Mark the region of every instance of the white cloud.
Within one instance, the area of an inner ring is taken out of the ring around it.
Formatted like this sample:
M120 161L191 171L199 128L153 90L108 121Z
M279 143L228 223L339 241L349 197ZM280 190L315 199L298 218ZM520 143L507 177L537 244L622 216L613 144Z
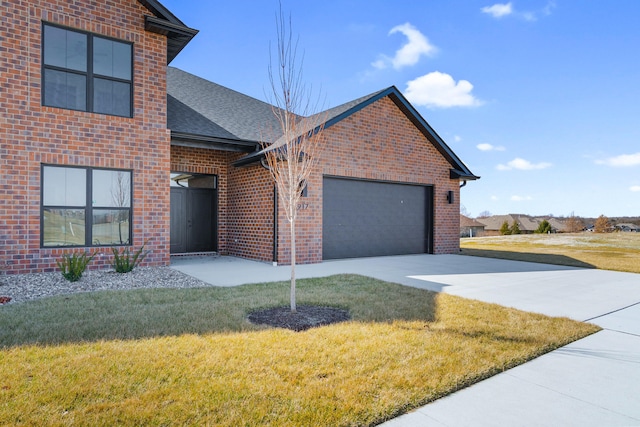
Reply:
M486 143L481 143L476 146L479 150L484 151L506 151L505 147L501 146L493 146L492 144Z
M640 165L640 152L633 154L625 154L610 158L601 160L596 160L596 164L601 164L613 167L627 167L636 166Z
M635 192L640 192L640 185L634 185L636 186L631 186L629 189L630 191Z
M494 195L493 195L489 198L493 201L498 201L499 199L499 197Z
M381 58L371 63L371 65L375 68L379 69L383 69L386 68L387 62L386 60Z
M534 199L530 196L523 196L513 195L510 200L513 201L528 201Z
M407 84L405 95L412 104L421 106L445 108L459 106L473 107L482 105L483 102L474 97L471 93L473 86L471 83L465 80L461 80L456 83L450 75L436 71L409 81Z
M459 142L462 141L462 137L461 137L458 135L454 135L454 140L455 142Z
M535 164L532 163L527 160L520 158L516 158L513 160L508 162L506 165L500 164L496 167L499 170L510 170L514 169L521 170L535 170L544 169L553 165L547 162L543 162Z
M500 18L509 15L513 13L512 3L508 3L504 4L495 4L491 6L487 6L480 9L484 13L492 15L495 18Z
M550 0L544 8L543 8L541 13L547 16L552 14L553 9L556 7L556 4L554 0Z
M395 56L391 58L385 55L381 55L379 59L372 63L373 68L383 69L390 64L395 69L400 69L404 67L414 65L419 61L421 56L432 56L437 52L437 48L429 42L429 40L417 29L409 23L402 24L390 29L389 36L399 32L406 36L408 40L400 49L396 51Z
M481 8L481 12L490 15L494 18L499 19L509 15L532 22L537 21L540 15L547 16L551 15L553 10L556 6L555 0L550 0L544 8L533 11L519 11L514 8L511 2L503 4L499 3Z

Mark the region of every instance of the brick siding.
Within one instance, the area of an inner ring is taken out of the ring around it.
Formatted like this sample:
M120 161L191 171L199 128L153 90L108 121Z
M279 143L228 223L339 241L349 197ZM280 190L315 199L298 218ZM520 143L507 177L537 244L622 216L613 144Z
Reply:
M432 185L434 196L434 254L454 253L459 251L459 181L449 178L451 166L431 143L411 122L390 98L386 97L370 105L326 130L329 144L323 152L322 168L325 175L343 176L406 183ZM454 191L454 204L448 204L446 196L449 190Z
M315 172L308 182L308 194L304 202L308 207L300 212L296 225L297 231L296 259L298 263L313 263L322 261L322 179L325 175L404 183L432 185L434 194L434 254L447 254L459 252L459 182L448 177L451 166L427 139L398 108L390 98L386 97L366 107L323 131L326 145L322 150L320 162ZM278 263L290 264L290 252L288 222L281 211L279 221ZM454 203L448 204L447 191L454 191Z
M273 244L274 226L273 222L274 198L274 185L269 172L260 165L256 165L239 169L230 165L229 174L228 204L229 208L227 253L231 255L252 259L270 262L273 260ZM234 155L230 161L234 161L242 156Z
M307 196L301 201L304 208L298 211L296 245L298 263L313 263L322 261L322 234L323 176L327 175L434 186L434 254L455 253L459 252L459 181L449 179L450 165L430 142L398 108L390 98L383 98L325 130L322 137L326 140L318 167L308 181ZM268 262L273 261L273 212L274 186L269 173L260 165L238 168L231 166L242 154L178 147L172 147L171 171L219 174L219 253ZM279 201L277 263L290 264L290 249L289 224ZM448 204L447 191L454 191L454 204Z
M56 270L55 261L66 249L40 248L41 164L100 167L129 169L133 171L133 243L136 248L149 239L148 248L152 251L145 260L145 265L166 265L169 260L169 193L167 189L168 177L170 154L170 135L166 127L166 37L145 31L143 15L151 13L137 1L108 1L4 0L0 20L0 171L0 263L7 263L9 274ZM43 22L53 23L134 43L134 92L133 119L41 106L41 47ZM95 268L103 267L110 262L110 248L97 248L102 254L91 263Z

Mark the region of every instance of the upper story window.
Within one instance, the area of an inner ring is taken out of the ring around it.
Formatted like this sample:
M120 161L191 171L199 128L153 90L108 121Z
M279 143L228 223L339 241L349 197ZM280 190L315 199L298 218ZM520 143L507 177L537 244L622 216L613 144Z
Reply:
M43 105L126 117L132 117L132 78L133 74L132 63L132 44L103 37L92 34L47 24L43 24Z

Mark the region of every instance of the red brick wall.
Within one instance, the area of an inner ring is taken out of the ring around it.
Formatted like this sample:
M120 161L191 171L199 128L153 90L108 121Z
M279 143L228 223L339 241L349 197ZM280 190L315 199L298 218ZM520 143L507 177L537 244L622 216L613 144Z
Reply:
M224 255L228 254L263 261L273 261L273 185L269 173L262 166L256 165L243 168L236 168L230 164L243 155L237 153L214 150L171 146L171 171L213 174L218 176L218 252Z
M324 137L328 142L322 151L320 162L308 185L308 196L304 202L309 207L301 211L297 224L297 263L321 262L322 254L322 176L327 175L419 184L432 185L434 193L434 254L455 253L459 251L459 181L449 179L450 165L427 139L407 118L389 98L383 98L325 130ZM288 224L281 213L280 224L278 262L290 263L289 234L284 229ZM449 190L454 191L455 202L449 205L446 196Z
M274 185L271 176L268 171L258 164L243 168L229 167L228 210L229 215L228 222L227 250L230 255L269 262L273 260L273 237L274 233L273 212ZM234 161L242 155L233 155L229 161Z
M456 253L459 248L459 182L449 179L450 165L427 139L406 117L389 98L384 98L324 131L326 143L316 172L309 178L307 196L302 199L297 221L297 263L321 262L322 257L322 177L328 175L429 185L434 188L434 253ZM244 155L240 154L180 147L171 147L171 170L176 171L215 174L219 176L219 253L269 262L273 261L273 183L270 175L260 164L237 169L231 163ZM278 263L290 264L289 224L284 214L282 204L279 200L278 235ZM446 196L449 190L454 191L455 203L448 204Z
M168 182L170 139L166 124L166 37L144 31L143 15L150 14L138 1L124 0L103 2L83 0L4 0L0 20L0 201L0 263L7 262L10 274L55 270L55 260L65 250L40 248L40 168L42 163L129 169L133 170L133 224L134 248L149 240L148 247L152 251L145 260L146 265L166 265L169 260L169 192L166 185L157 185ZM124 118L41 106L41 34L43 21L62 25L131 42L134 50L134 118ZM107 265L111 257L105 255L96 258L92 264L96 267ZM101 247L100 252L110 253L110 249Z

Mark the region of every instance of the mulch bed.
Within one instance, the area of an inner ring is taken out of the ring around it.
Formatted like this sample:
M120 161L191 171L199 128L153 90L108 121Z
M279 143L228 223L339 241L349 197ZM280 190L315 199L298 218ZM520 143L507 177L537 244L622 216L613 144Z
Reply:
M255 324L264 324L275 327L289 329L297 332L307 330L311 328L350 320L351 317L347 310L332 307L320 306L297 306L296 312L291 312L290 307L276 307L253 312L248 315L248 320Z

